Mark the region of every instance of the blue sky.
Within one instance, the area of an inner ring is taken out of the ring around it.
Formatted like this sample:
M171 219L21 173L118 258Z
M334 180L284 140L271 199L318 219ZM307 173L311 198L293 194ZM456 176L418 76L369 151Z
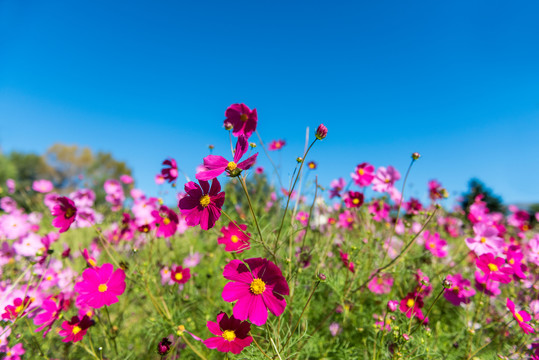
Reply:
M212 1L48 2L3 0L0 4L0 145L5 153L13 150L43 152L55 142L85 145L97 150L109 151L132 167L139 186L152 194L158 190L152 181L164 158L172 155L189 175L206 154L208 144L215 145L215 154L229 155L228 137L221 125L227 105L243 102L259 111L259 130L265 142L283 137L288 143L280 156L285 180L291 174L296 156L302 154L306 126L314 128L322 121L329 129L329 136L312 151L312 158L320 164L317 172L323 184L350 173L357 164L366 161L378 166L393 165L404 174L413 150L423 155L412 171L408 193L425 198L427 180L437 178L453 195L463 192L470 177L478 177L508 202L539 202L539 21L539 2L475 1L400 1L346 1L331 3L324 1ZM260 165L270 168L262 153Z

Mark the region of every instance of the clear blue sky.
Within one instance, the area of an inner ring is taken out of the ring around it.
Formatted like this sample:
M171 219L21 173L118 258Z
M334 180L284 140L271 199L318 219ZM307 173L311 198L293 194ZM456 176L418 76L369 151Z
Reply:
M329 136L311 154L319 164L318 175L325 184L337 176L347 176L358 163L366 161L378 166L394 165L404 174L412 151L419 151L423 156L411 174L409 194L424 196L428 179L437 178L452 194L464 191L469 178L477 176L508 202L539 202L539 2L533 1L281 1L28 1L4 0L0 2L0 144L4 152L13 150L42 152L55 142L74 143L111 152L132 167L139 186L151 193L157 191L152 179L164 158L173 155L184 170L191 174L207 153L207 144L215 144L215 153L229 155L228 136L221 126L226 106L240 101L259 110L259 129L265 141L284 137L288 144L282 155L284 179L290 175L295 159L302 152L306 125L312 128L322 122L329 128ZM267 160L260 163L269 169Z

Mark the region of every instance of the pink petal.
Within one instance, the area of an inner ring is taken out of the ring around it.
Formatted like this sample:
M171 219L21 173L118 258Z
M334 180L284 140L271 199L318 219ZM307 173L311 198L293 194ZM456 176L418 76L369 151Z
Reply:
M225 286L222 293L222 297L224 301L228 302L232 302L247 297L251 297L250 289L249 285L242 283L228 282Z
M281 300L277 298L270 292L267 291L262 294L264 301L265 304L272 313L276 316L278 316L282 314L287 304L285 299Z
M238 163L239 161L247 151L248 149L248 141L246 137L242 135L241 134L238 138L236 145L234 157L234 158L233 162Z
M258 153L250 157L244 161L238 164L238 168L242 169L243 170L248 170L256 161L258 154Z
M263 297L259 295L253 295L249 310L249 320L254 324L260 326L264 325L266 323L268 316L268 312L263 300Z
M253 277L248 267L240 260L233 260L227 264L224 268L223 275L226 279L236 281L242 282L250 285L253 280Z
M204 158L204 166L209 170L219 169L223 169L224 170L227 166L229 162L229 161L224 158L225 157L214 155L210 155Z
M220 336L222 335L223 331L220 330L220 326L215 322L209 321L207 322L207 326L210 332L215 335Z

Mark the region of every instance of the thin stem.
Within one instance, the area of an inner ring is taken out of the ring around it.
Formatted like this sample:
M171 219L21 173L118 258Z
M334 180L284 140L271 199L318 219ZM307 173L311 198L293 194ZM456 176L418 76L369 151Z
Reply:
M112 341L114 346L115 354L118 355L118 350L116 341L116 337L117 336L113 335L113 326L108 309L108 306L105 305L104 309L109 323L109 333L110 331L109 337Z
M436 303L444 292L445 290L445 288L442 284L442 288L441 290L438 294L434 301L431 305L427 311L427 313L419 325L409 334L410 336L416 331L420 328L427 319L429 314Z
M254 343L255 343L256 346L263 355L267 358L271 360L273 359L267 355L260 346L251 332L249 333L252 338Z
M309 304L315 291L320 283L320 280L318 280L312 290L299 318L298 319L292 331L288 337L287 340L284 345L281 349L281 351L285 349L290 340L295 332L303 315Z
M361 289L371 280L380 273L385 270L396 264L399 260L406 252L411 246L423 231L432 219L436 213L437 209L435 209L429 217L423 226L420 230L414 237L396 257L386 265L378 269L363 283L357 288L352 291L353 293Z

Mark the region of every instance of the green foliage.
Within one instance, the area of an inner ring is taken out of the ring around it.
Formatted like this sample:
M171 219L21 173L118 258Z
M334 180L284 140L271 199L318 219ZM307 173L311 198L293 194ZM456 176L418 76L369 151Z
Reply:
M473 204L475 199L479 195L483 195L482 201L486 202L487 208L492 212L498 212L505 213L506 209L502 201L501 197L493 193L491 189L486 187L484 183L478 179L474 178L469 181L468 186L468 191L463 194L463 199L461 203L462 208L468 213L469 206Z

